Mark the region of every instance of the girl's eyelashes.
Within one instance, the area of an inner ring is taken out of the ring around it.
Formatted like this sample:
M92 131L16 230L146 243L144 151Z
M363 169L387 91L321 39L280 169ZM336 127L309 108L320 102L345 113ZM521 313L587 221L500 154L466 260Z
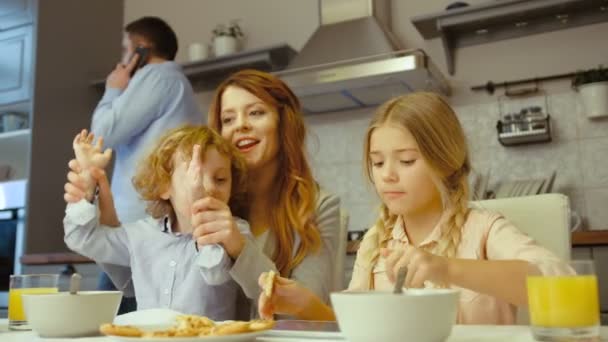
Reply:
M372 160L372 166L375 167L383 167L381 166L385 163L383 161L379 161L373 162Z

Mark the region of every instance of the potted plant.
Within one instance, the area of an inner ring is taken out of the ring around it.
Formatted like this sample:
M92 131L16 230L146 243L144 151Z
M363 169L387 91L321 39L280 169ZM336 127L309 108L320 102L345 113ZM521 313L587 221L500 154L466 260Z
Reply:
M213 31L213 47L215 56L218 57L234 53L238 51L239 45L239 41L243 36L242 31L237 21L231 21L228 25L222 24L218 24Z
M572 81L572 87L580 92L582 101L585 109L585 113L588 118L596 118L608 116L608 70L601 65L598 68L580 71L576 73Z

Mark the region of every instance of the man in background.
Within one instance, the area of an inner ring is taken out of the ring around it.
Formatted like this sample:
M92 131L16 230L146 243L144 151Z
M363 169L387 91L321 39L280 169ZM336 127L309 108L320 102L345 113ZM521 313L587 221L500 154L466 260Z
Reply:
M91 127L93 133L104 138L105 145L115 151L115 158L111 186L118 218L122 222L129 222L139 220L145 216L146 203L140 199L132 184L132 178L140 161L163 133L172 128L187 124L201 124L203 119L190 84L178 64L174 62L178 47L177 35L168 24L158 17L144 17L127 24L124 30L122 60L107 77L105 93L94 111ZM124 293L125 297L121 306L120 313L132 311L136 309L133 287L131 283L131 273L129 268L115 265L100 265L110 276L112 283L103 273L100 282L100 289L113 289L112 282Z

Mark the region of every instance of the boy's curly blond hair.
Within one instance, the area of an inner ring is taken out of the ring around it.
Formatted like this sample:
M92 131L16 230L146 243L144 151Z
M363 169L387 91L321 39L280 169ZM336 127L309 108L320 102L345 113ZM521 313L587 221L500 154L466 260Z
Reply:
M231 171L232 183L230 199L228 204L233 212L240 207L246 191L246 166L245 162L234 147L213 130L205 126L198 126L189 125L170 130L160 139L146 158L140 162L137 172L133 179L133 184L142 199L148 202L147 211L153 218L160 218L168 215L175 219L175 212L169 200L162 199L161 195L170 186L172 174L175 167L174 163L175 157L179 156L189 162L194 145L200 145L201 159L209 147L214 147L221 154L229 158L231 162Z

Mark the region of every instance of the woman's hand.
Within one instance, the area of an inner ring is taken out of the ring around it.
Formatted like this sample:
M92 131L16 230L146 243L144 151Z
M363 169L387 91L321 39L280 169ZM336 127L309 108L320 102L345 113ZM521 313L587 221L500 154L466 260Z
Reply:
M259 297L258 306L259 313L262 319L273 319L273 314L281 314L293 316L303 319L313 319L318 318L324 320L319 317L310 318L311 305L322 301L306 288L299 285L296 281L278 276L274 278L273 292L269 298L263 290ZM261 288L264 289L268 273L262 273L259 278L258 282Z
M193 237L199 246L214 244L221 244L231 258L236 259L240 254L245 244L245 238L240 232L229 208L227 204L213 197L208 196L194 202L192 209L192 215L191 222L193 229Z
M96 182L98 186L98 204L100 212L100 223L107 226L116 227L120 225L114 204L113 197L107 176L104 170L96 167L90 167L90 174ZM67 176L68 180L64 187L64 200L68 203L76 203L83 199L92 200L86 198L86 182L81 175L81 167L75 159L72 159L68 165L70 169Z
M424 287L424 282L429 281L436 285L445 286L450 284L450 259L432 254L428 252L410 245L404 249L403 248L391 250L382 248L381 253L386 259L386 271L389 278L394 283L400 267L407 267L407 273L404 286L412 288L420 288Z

